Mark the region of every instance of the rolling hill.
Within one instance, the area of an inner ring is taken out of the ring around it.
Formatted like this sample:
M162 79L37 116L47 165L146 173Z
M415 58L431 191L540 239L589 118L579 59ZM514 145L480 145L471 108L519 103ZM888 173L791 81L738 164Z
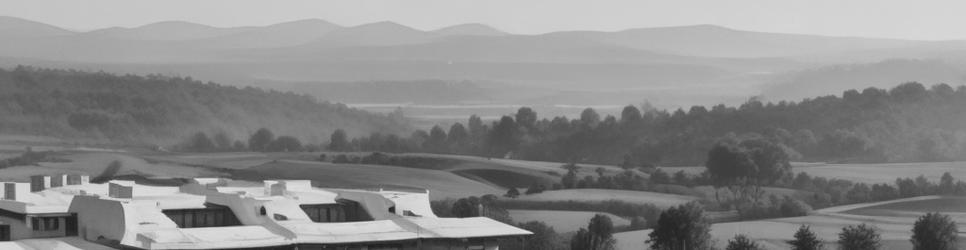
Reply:
M239 140L247 140L249 134L262 127L268 128L279 135L294 135L310 142L320 143L336 129L342 128L354 134L366 134L377 131L385 133L407 133L411 129L403 118L378 115L336 104L321 102L310 96L251 88L228 87L209 82L205 83L188 78L155 75L143 76L46 69L18 67L12 70L0 69L0 117L0 129L6 133L45 135L66 138L83 138L135 143L154 143L169 145L192 133L222 131Z

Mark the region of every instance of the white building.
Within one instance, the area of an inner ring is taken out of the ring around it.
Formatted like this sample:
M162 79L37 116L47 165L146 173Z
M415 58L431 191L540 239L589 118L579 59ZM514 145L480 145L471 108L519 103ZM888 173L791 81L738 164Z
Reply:
M266 180L260 185L217 178L200 178L180 187L164 187L140 185L130 181L114 181L104 184L70 181L65 177L33 177L31 183L4 183L4 200L0 200L0 240L14 240L14 242L0 242L0 249L7 249L5 244L19 244L17 249L47 249L43 247L21 247L27 242L68 245L67 249L88 249L85 247L69 248L83 244L129 249L498 249L497 238L529 236L530 232L483 217L469 218L438 218L430 209L428 193L378 190L351 190L314 188L307 180ZM43 184L59 178L70 185Z

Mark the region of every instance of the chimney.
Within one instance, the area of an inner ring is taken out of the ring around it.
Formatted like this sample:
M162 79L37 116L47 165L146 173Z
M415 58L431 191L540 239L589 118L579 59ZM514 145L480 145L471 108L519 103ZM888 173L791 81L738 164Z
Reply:
M0 185L0 199L5 199L14 200L16 199L15 190L9 190L11 189L15 189L15 187L13 183L2 183L2 185ZM7 193L9 192L15 192L13 193Z
M113 181L109 183L109 197L116 198L133 198L133 183Z
M18 197L24 197L28 192L30 188L30 183L22 183L8 182L3 184L3 198L7 200L17 200Z
M31 176L30 191L33 192L39 192L44 190L50 187L50 183L51 177L49 176L43 176L37 175L35 176Z

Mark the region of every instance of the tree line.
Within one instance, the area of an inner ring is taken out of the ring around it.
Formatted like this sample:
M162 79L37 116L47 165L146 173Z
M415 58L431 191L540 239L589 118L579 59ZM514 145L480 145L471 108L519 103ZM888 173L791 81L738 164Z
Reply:
M696 250L713 249L713 241L710 233L711 225L704 216L702 207L694 202L670 208L662 213L653 231L649 233L646 242L651 250ZM958 229L956 223L950 216L938 213L926 213L918 218L912 227L910 240L914 250L949 250L958 249ZM841 250L876 250L882 246L880 230L873 225L864 224L849 225L842 228L835 242ZM793 235L793 239L785 242L794 250L809 250L832 249L826 247L825 242L816 235L808 225L801 225ZM725 250L761 250L766 249L747 236L739 234L727 242Z
M389 133L376 133L351 139L333 136L329 149L339 151L371 151L447 153L546 161L595 163L636 166L667 165L695 165L703 163L706 153L718 138L749 133L759 134L778 144L792 160L834 162L895 162L963 160L966 154L966 85L955 88L943 83L928 87L912 81L890 89L868 88L861 91L849 90L838 96L825 96L797 101L766 102L753 98L739 106L716 105L711 107L698 106L670 111L656 109L648 105L625 107L619 116L603 116L589 108L573 119L563 116L541 119L532 108L523 107L513 114L488 123L477 116L470 116L466 123L455 123L448 127L435 126L427 131L417 131L405 137Z

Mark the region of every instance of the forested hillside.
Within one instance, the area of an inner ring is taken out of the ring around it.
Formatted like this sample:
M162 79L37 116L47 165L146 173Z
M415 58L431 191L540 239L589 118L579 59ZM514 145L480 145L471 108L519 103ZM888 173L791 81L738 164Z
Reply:
M524 108L491 124L485 124L477 117L471 117L467 125L455 124L448 129L436 127L428 132L415 133L409 144L385 143L385 136L376 135L347 142L334 148L355 148L364 150L450 152L534 160L620 164L631 167L645 165L699 165L704 163L709 150L716 141L724 137L763 138L782 146L794 160L838 162L890 162L966 160L966 87L954 88L945 84L934 85L929 88L919 83L906 83L888 90L875 88L845 91L841 96L825 96L793 102L766 103L753 99L737 107L719 105L711 107L695 106L687 110L664 111L646 107L627 106L619 117L603 117L591 109L586 109L579 118L556 117L540 119L532 109Z
M374 131L386 133L407 133L411 129L400 115L378 115L350 108L344 105L321 102L310 96L251 88L230 87L209 82L205 83L186 77L119 75L20 66L10 70L0 68L0 133L36 134L72 138L95 139L105 141L133 143L154 143L165 145L178 142L188 135L199 131L222 132L234 138L244 140L262 126L280 134L297 136L310 143L322 143L337 128L347 129L350 134L367 134Z

